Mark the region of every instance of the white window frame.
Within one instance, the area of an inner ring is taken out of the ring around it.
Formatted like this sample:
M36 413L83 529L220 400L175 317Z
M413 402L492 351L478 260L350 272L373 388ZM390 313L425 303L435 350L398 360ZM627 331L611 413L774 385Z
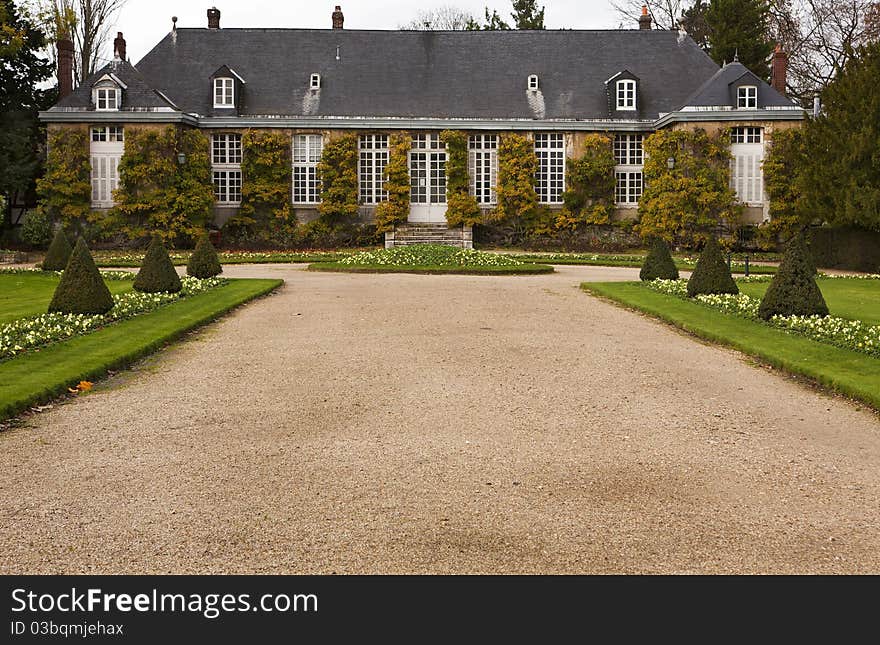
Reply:
M498 144L498 136L493 134L485 135L470 135L469 140L469 165L470 191L479 205L493 205L497 204Z
M321 88L321 76L317 73L313 73L310 77L310 89L315 90Z
M535 154L538 160L538 166L535 179L535 188L540 203L549 204L562 204L562 194L565 189L565 141L563 133L536 133L534 143Z
M321 188L318 167L323 151L323 134L297 134L292 137L292 203L300 205L312 205L320 203Z
M112 193L119 187L118 167L124 152L124 128L120 126L93 126L90 130L90 163L91 207L103 209L113 207L116 203Z
M230 77L219 77L214 79L213 89L214 97L213 103L215 108L226 108L235 106L235 86L234 79Z
M527 88L531 91L535 91L539 90L539 81L538 76L533 74L528 76L527 83Z
M95 93L94 98L96 111L118 111L121 104L121 90L114 85L104 84L95 88Z
M212 179L214 187L215 202L219 205L228 206L239 206L241 201L242 175L241 171L242 149L241 135L236 133L219 133L211 135L211 147Z
M637 94L636 81L631 79L622 79L617 81L615 86L616 102L616 109L623 111L635 111L637 108Z
M740 202L748 206L764 207L766 201L764 190L763 173L764 143L763 128L755 126L740 126L731 129L731 147L730 178L731 188L735 191Z
M377 204L388 199L384 185L384 170L390 157L389 142L389 136L385 134L359 135L359 160L358 164L359 200L362 204Z
M90 140L95 143L107 143L120 142L124 143L124 130L123 126L92 126L90 129Z
M757 86L751 85L745 85L737 88L737 109L757 109L758 105L758 97Z
M620 207L632 207L637 206L643 193L644 187L644 178L642 170L634 170L615 167L615 204Z
M632 133L615 135L613 147L615 162L615 204L623 208L637 206L644 189L644 178L643 174L644 152L643 148L644 134Z

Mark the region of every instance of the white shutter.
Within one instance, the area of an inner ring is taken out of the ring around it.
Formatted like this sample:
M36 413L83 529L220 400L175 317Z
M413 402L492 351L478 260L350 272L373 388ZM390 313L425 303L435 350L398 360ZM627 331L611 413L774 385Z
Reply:
M741 202L754 205L763 203L763 179L762 172L763 150L762 144L732 144L731 149L732 158L731 163L731 185Z

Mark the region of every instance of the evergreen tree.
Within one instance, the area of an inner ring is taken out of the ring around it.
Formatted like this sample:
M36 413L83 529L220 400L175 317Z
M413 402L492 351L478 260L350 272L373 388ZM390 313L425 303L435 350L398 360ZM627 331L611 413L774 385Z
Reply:
M68 263L72 253L72 248L67 237L62 228L59 227L47 251L41 266L43 271L60 271L64 270Z
M489 13L489 9L485 7L485 22L481 29L486 30L510 30L510 25L503 20L496 10L493 10L491 14ZM480 29L481 27L477 25L475 28ZM470 25L468 29L472 28Z
M702 50L708 51L709 28L706 18L707 4L706 0L696 0L693 5L683 11L680 21L680 25Z
M657 279L675 280L679 278L679 272L675 265L668 246L664 240L659 237L654 237L651 242L651 247L640 271L640 280L645 281L649 281Z
M168 292L175 293L180 291L182 287L180 279L177 273L165 247L160 238L156 235L151 242L148 248L141 267L134 281L133 288L138 291L148 293Z
M50 313L54 312L78 314L104 314L114 306L114 301L84 241L79 238L54 294L48 309Z
M45 35L29 20L23 16L13 0L0 0L0 196L4 197L5 209L0 228L11 226L11 207L14 195L30 191L40 170L37 142L43 138L37 119L37 112L50 106L54 101L56 93L54 89L39 89L52 74L52 64L39 54L45 46Z
M773 49L773 43L769 40L767 28L769 13L769 0L709 0L705 13L705 21L708 28L707 42L709 54L716 63L730 62L736 59L759 77L768 80L770 71L768 61Z
M687 288L688 296L692 297L702 294L738 294L739 290L731 275L730 271L715 237L710 236L701 253L696 266L688 282Z
M806 316L813 315L827 316L828 308L815 279L816 270L806 245L803 233L798 233L789 242L778 271L773 278L760 304L759 315L762 319L768 320L775 315L787 316L796 315Z
M222 269L217 253L207 233L199 238L196 247L187 264L187 274L194 277L202 279L213 277L221 273Z
M512 11L513 27L502 19L496 9L491 12L487 6L484 10L485 21L482 27L476 20L470 19L465 26L465 30L508 30L512 29L531 30L545 30L544 19L545 7L538 7L536 0L512 0Z
M538 8L536 0L512 0L513 13L511 14L516 29L525 30L545 30L544 19L545 7Z
M805 209L833 226L849 225L880 231L880 162L878 158L880 143L880 41L859 50L822 94L824 112L817 118L808 121L803 131L803 148L806 152L795 182L803 197Z

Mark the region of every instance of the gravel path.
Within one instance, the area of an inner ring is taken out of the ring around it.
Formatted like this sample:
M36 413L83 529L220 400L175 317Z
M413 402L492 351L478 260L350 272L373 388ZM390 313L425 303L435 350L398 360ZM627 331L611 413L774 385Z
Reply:
M479 572L880 572L880 423L874 414L757 367L733 352L704 345L652 321L588 296L575 287L581 280L632 279L637 270L562 266L554 276L514 277L314 274L289 266L229 267L232 276L282 276L288 283L278 295L256 302L81 397L0 434L0 573Z

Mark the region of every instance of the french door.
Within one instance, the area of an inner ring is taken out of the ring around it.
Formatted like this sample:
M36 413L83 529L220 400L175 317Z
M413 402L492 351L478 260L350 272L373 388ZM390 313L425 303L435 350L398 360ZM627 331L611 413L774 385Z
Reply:
M445 147L437 134L422 134L413 136L412 148L409 158L409 165L411 188L409 222L446 223L446 175L445 171L446 157Z

